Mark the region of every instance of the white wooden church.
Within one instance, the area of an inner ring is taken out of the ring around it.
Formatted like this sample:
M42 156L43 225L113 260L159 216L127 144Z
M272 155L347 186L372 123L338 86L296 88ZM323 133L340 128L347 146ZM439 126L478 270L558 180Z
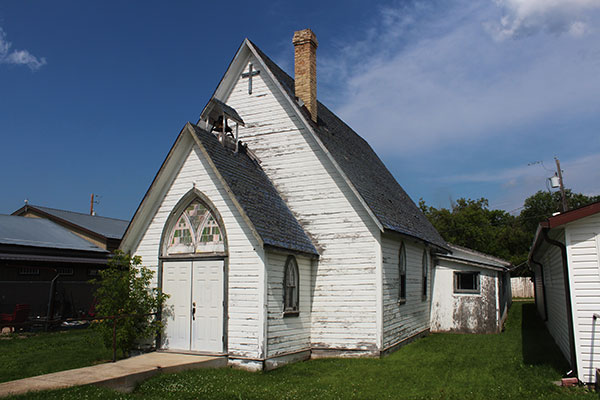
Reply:
M166 329L159 345L164 350L228 356L230 364L252 369L270 369L291 361L324 356L379 356L429 331L433 254L448 250L445 242L389 172L369 145L316 98L316 37L310 29L294 33L295 61L295 81L246 38L196 124L185 124L135 214L120 246L124 251L141 256L144 264L156 270L157 284L171 296L165 313Z

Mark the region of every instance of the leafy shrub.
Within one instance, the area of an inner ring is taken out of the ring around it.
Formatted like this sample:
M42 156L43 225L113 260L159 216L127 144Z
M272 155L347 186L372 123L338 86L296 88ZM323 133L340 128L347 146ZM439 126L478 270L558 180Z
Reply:
M126 254L119 250L116 250L106 269L99 272L101 278L93 281L98 287L95 294L97 300L96 315L103 317L112 316L118 316L116 324L116 344L126 357L136 345L146 340L151 340L162 331L163 325L159 319L149 313L160 313L164 303L168 296L156 288L150 287L154 272L141 265L141 257ZM94 323L94 327L100 331L107 347L112 347L113 335L113 319L103 319Z

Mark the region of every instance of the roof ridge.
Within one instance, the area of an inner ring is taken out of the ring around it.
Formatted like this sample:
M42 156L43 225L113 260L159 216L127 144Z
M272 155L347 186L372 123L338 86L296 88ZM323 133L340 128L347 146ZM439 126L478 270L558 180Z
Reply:
M295 79L285 71L276 63L263 51L252 41L249 38L248 41L254 48L268 65L269 69L275 67L276 71L282 73L284 78L288 79L289 81L295 85ZM292 90L294 89L286 85L287 89ZM279 81L283 84L284 82Z
M340 172L344 175L376 222L386 229L415 237L426 242L447 250L447 245L439 233L402 187L368 142L333 112L318 100L318 124L311 124L310 118L307 122L311 127L316 139L321 142L339 168ZM274 77L293 102L296 98L294 90L295 80L269 57L253 42L248 39L249 44L264 63ZM356 163L356 158L361 158L361 163Z
M476 255L479 255L489 259L496 260L503 263L511 264L510 262L499 257L486 253L476 250L463 246L458 245L453 243L447 242L449 246L454 248L468 252L470 252Z
M30 218L18 215L12 215L0 214L0 219L12 219L14 222L18 220L18 228L25 227L25 231L19 229L21 235L25 232L25 236L14 235L14 230L11 235L6 235L6 229L10 230L11 224L6 225L2 224L3 231L0 235L0 243L28 246L50 248L60 248L108 253L108 251L88 241L57 223L49 219L43 218ZM53 229L51 237L55 241L49 240L47 236L42 239L32 239L30 232L34 232L32 236L38 235L48 228ZM60 238L64 239L66 236L71 242L70 246L68 243L57 241ZM77 248L72 247L74 242ZM58 233L58 239L57 238L56 233Z
M342 119L337 116L332 110L323 103L317 98L317 103L322 107L328 112L338 119L344 126L346 128L352 131L365 144L371 149L376 156L380 159L367 140L365 139L350 126ZM284 70L267 55L252 41L249 38L248 40L255 48L260 54L262 58L266 59L268 61L283 74L295 85L295 79ZM289 87L287 88L293 91L293 88ZM384 165L387 170L387 165L386 167L384 163Z
M93 215L86 213L74 211L55 208L52 207L42 206L31 204L27 204L27 206L28 206L41 209L45 209L70 213L86 216L98 218L109 219L124 222L128 222L128 220L118 218L102 216L98 215Z

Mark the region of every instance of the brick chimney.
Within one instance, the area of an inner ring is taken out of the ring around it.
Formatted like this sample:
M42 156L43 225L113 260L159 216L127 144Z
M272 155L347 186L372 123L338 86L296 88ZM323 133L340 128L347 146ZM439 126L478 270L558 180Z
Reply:
M309 29L294 32L293 41L295 48L295 95L303 101L310 113L312 121L317 122L317 98L316 63L316 51L318 44L316 35Z

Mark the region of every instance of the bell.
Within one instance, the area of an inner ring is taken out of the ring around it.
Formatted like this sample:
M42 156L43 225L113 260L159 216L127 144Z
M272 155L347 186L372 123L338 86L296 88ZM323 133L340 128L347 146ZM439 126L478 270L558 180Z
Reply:
M223 132L223 116L219 116L215 123L214 123L213 127L211 131ZM226 122L225 124L225 132L228 133L232 133L232 131L231 126L230 128Z

